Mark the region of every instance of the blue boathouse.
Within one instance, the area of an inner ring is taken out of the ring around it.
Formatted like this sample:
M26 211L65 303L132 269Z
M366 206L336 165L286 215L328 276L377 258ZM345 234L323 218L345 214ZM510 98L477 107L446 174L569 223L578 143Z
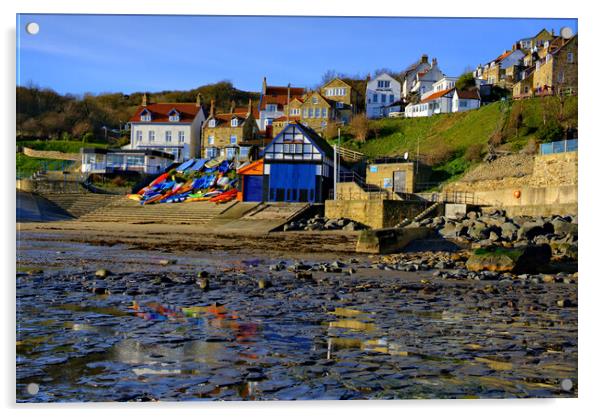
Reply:
M326 141L310 128L299 123L291 122L281 131L265 149L264 154L264 170L263 183L264 201L293 202L325 202L333 185L333 160L334 150Z

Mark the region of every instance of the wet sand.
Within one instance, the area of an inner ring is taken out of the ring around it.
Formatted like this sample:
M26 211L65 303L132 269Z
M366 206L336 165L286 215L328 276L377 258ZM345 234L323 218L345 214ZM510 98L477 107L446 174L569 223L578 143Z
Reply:
M525 280L477 281L439 279L430 271L407 272L378 267L384 258L353 254L356 236L348 233L281 233L264 236L205 235L195 226L96 224L63 222L19 224L18 242L17 303L17 401L137 401L216 400L570 397L577 397L577 283L538 283ZM112 271L105 279L94 275L99 267ZM41 388L36 395L27 394L27 385L36 384ZM200 289L198 274L205 278L208 288ZM573 300L560 306L558 300Z

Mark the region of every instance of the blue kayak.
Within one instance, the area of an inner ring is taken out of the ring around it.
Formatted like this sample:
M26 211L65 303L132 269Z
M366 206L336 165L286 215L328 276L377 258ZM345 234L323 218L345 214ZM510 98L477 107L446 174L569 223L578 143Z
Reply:
M195 159L191 159L181 164L177 169L178 172L182 172L191 166L195 163Z

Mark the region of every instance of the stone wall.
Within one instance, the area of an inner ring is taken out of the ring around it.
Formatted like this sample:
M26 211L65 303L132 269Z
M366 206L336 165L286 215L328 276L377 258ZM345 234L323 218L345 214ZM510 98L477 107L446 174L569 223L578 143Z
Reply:
M413 218L424 209L424 203L418 202L387 200L327 200L325 203L325 216L328 218L347 218L374 228L381 228L392 227L398 224L405 218Z
M483 164L474 171L466 175L463 180L447 185L443 190L449 192L457 191L474 193L475 204L499 206L507 210L515 209L516 213L535 214L575 214L578 198L578 151L529 157L533 163L523 160L524 156L499 160L491 164ZM502 178L499 177L505 168L510 175ZM476 180L466 182L467 178Z
M52 159L61 160L80 161L81 157L79 153L65 153L57 151L44 151L23 147L23 153L27 156L35 158Z

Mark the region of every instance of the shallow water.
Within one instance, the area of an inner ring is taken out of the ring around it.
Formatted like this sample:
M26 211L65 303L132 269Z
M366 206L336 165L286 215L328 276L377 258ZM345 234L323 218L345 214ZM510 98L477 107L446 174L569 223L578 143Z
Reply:
M281 260L290 265L293 258L271 259L252 253L167 253L133 250L123 246L96 246L44 240L47 236L23 232L19 242L17 287L17 401L131 401L297 399L338 399L572 397L577 395L577 308L559 308L555 300L576 295L576 284L441 282L420 283L421 278L432 276L427 272L404 273L371 269L366 256L353 261L356 274L312 272L312 279L297 278L293 272L269 270L269 265ZM195 281L198 271L208 271L209 290L203 292ZM95 278L94 271L102 266L114 273L105 279ZM29 384L37 384L39 391L33 396L26 391ZM562 389L562 380L571 380L571 390ZM258 283L260 277L271 284L260 290ZM174 262L160 266L161 259ZM307 255L305 263L316 263ZM349 266L351 259L340 259Z

